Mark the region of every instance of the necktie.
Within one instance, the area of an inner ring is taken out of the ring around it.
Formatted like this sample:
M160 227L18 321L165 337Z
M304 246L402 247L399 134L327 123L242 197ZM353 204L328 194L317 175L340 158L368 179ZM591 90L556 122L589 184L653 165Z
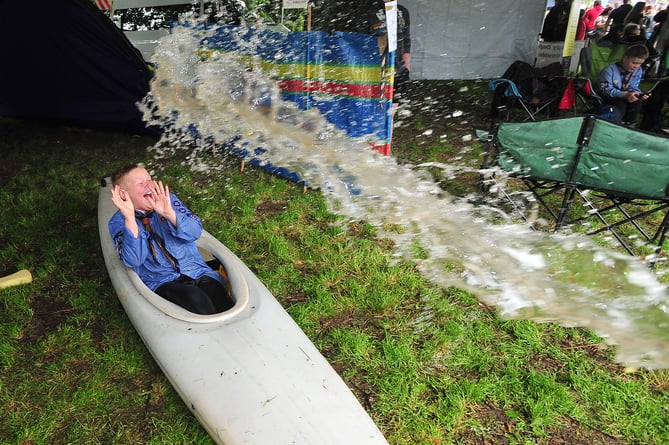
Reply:
M180 270L178 262L174 256L166 249L164 240L158 233L154 232L150 224L150 220L154 212L150 211L143 214L137 211L135 213L136 217L140 220L144 228L149 235L148 240L150 250L154 260L157 259L155 246L158 246L158 248L169 262L170 262L176 271Z
M632 72L627 72L621 71L621 75L623 82L622 88L620 88L624 91L626 91L629 85L629 83L631 78Z

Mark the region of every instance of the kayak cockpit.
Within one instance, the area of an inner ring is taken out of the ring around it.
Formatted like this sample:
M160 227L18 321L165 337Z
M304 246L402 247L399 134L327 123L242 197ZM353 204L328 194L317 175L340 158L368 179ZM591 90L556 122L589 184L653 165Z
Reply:
M134 286L145 299L160 311L173 318L192 323L218 323L236 317L249 303L249 292L246 280L240 269L236 266L234 257L230 255L221 243L206 232L203 232L203 236L197 241L198 247L204 259L208 262L215 263L218 271L219 264L225 272L225 276L228 281L228 288L230 295L234 301L233 307L220 313L205 315L194 313L165 299L152 291L144 284L136 273L129 269L130 279Z

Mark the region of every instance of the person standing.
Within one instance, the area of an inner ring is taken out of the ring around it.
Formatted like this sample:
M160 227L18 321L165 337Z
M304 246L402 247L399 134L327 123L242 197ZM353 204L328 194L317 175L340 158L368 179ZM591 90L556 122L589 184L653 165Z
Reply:
M659 34L663 24L666 20L669 12L669 5L663 9L659 10L653 17L653 27L650 38L650 44L655 46L658 39Z
M566 35L570 12L571 4L571 0L556 0L554 5L545 17L541 33L542 39L547 42L551 42L564 41Z
M596 18L594 22L594 34L593 39L597 40L601 38L608 33L608 29L606 28L608 19L610 12L614 9L610 6L608 6L602 11L601 15Z
M624 25L635 24L639 26L643 38L647 38L646 37L645 29L643 28L644 14L645 2L637 2L630 11L627 15L624 20Z
M604 8L601 3L601 0L595 0L593 6L586 11L583 20L585 24L586 28L586 34L595 30L595 20L601 15L604 10Z
M644 9L644 16L642 25L645 30L645 34L647 39L651 39L654 27L655 24L653 20L654 12L654 6L650 5L646 5Z
M401 96L403 88L410 79L411 63L411 46L410 15L407 8L398 4L397 9L397 49L395 53L395 60L394 95L395 101ZM380 49L382 56L387 55L387 37L388 33L386 19L385 1L381 0L371 0L368 10L367 17L367 25L369 33L380 38L380 42L384 41L384 46L380 45Z
M607 21L606 25L606 29L609 30L615 25L624 25L625 19L629 13L632 9L631 0L623 0L623 4L612 10Z
M584 9L580 9L579 13L579 17L576 30L575 39L576 41L580 41L585 40L587 29L584 17L586 11Z

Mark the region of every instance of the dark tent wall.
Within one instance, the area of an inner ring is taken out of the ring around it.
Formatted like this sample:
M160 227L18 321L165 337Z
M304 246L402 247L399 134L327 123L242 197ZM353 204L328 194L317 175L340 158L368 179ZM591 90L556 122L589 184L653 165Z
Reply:
M64 123L102 129L146 132L141 114L136 105L148 92L151 71L140 55L123 34L90 0L34 0L28 1L0 0L0 40L2 47L3 67L0 71L0 116Z

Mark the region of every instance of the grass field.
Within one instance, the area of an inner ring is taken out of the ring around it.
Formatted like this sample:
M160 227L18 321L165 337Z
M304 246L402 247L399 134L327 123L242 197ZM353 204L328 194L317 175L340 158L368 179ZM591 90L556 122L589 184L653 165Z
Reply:
M439 288L423 279L413 263L391 261L392 246L364 222L341 224L319 194L250 167L241 172L237 161L222 162L216 176L191 172L178 157L156 161L146 149L155 142L146 137L0 120L0 205L6 212L0 223L0 277L25 267L35 276L31 284L0 290L2 314L0 321L0 444L210 444L211 440L176 395L135 332L111 288L99 247L96 216L97 182L122 162L145 162L203 219L206 228L237 253L267 286L347 382L392 444L669 444L669 373L663 370L628 373L612 360L615 352L589 330L502 319L473 295L459 288ZM395 155L408 162L451 161L477 166L481 148L467 136L484 124L487 105L484 82L429 82L416 84L411 93L417 105L406 106L395 131ZM455 193L467 191L473 184L465 178L452 186Z

